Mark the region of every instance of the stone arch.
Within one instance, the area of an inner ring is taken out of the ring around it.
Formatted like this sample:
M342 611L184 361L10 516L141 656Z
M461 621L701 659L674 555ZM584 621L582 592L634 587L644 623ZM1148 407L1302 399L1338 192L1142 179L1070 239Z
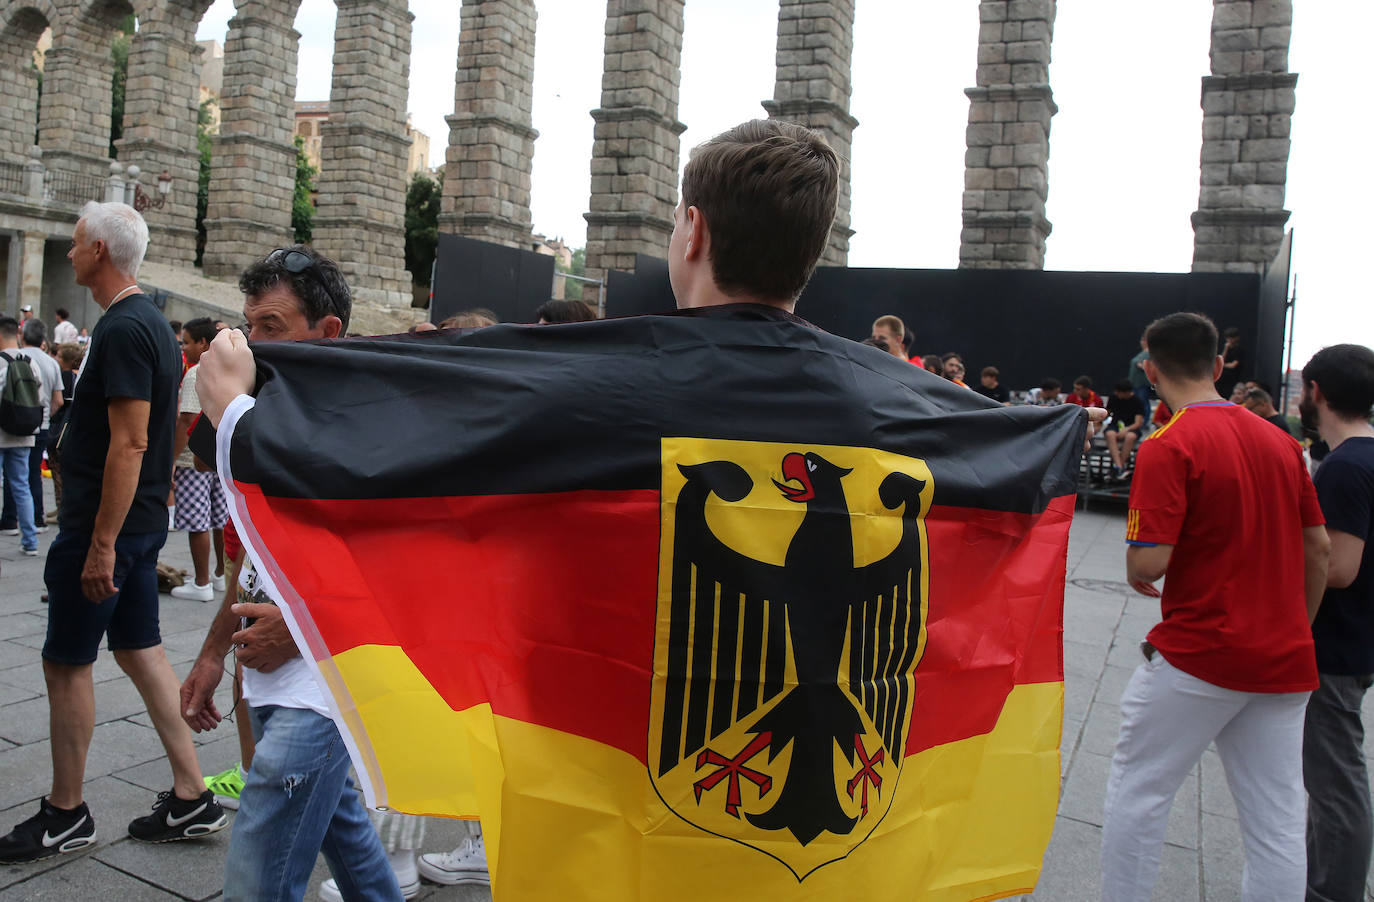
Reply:
M120 162L139 166L146 191L150 191L162 171L171 175L171 190L162 207L144 210L151 236L148 259L157 262L189 264L194 261L196 244L195 218L199 165L197 141L201 52L194 38L200 21L213 0L132 0L139 22L130 53L122 138L117 144Z
M235 278L245 265L270 247L291 242L291 209L295 175L294 102L299 33L293 28L301 0L235 0L236 15L230 22L225 47L220 133L214 141L203 268L206 275L217 278Z
M110 85L113 73L110 45L119 20L136 10L129 0L63 0L57 4L59 16L53 23L53 45L46 55L42 99L39 114L38 142L44 151L44 163L49 169L86 177L91 183L82 193L99 193L94 182L108 174L110 125Z
M0 95L9 99L0 107L0 156L14 163L27 159L29 149L35 142L38 113L38 75L32 65L32 56L41 34L57 20L57 11L49 0L29 0L8 11L0 25Z

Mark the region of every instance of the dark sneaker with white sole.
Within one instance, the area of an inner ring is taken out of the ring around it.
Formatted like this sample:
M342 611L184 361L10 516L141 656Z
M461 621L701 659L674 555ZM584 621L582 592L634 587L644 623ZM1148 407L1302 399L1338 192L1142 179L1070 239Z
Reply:
M77 809L66 811L55 808L45 798L41 801L39 813L14 827L10 833L0 839L0 863L9 864L36 861L79 850L96 843L96 832L93 820L84 801Z
M188 801L177 798L172 790L160 792L150 814L136 819L129 824L128 833L134 839L145 842L157 843L199 838L221 830L228 825L228 819L222 808L215 800L213 792L207 790L194 800Z

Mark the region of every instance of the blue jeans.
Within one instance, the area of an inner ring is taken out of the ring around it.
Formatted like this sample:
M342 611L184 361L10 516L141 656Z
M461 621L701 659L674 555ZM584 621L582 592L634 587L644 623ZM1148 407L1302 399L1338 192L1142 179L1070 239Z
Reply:
M48 442L49 433L48 429L40 429L35 435L35 445L30 449L28 471L28 484L33 507L33 521L36 526L45 524L42 483L42 458ZM16 525L17 515L14 496L9 483L6 479L3 491L3 507L0 511L0 527L11 528Z
M378 835L348 775L350 762L344 742L333 721L311 710L270 706L250 708L256 748L245 782L228 849L223 899L229 901L270 902L302 899L318 854L323 853L344 900L401 902L402 895Z
M1150 420L1153 391L1151 387L1147 386L1133 387L1132 391L1135 396L1141 403L1144 408L1145 414L1145 423L1148 424Z
M33 550L37 548L37 537L33 512L34 508L29 486L29 460L31 448L27 447L0 448L0 465L2 465L6 494L12 493L16 507L22 547L26 550Z

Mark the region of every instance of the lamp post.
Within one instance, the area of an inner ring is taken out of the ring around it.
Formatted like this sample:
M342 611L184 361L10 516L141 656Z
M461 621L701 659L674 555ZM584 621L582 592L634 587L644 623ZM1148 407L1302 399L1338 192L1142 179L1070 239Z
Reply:
M165 169L158 177L157 196L156 200L142 190L141 184L135 184L134 208L141 214L148 209L160 209L164 206L171 191L172 177L169 171Z

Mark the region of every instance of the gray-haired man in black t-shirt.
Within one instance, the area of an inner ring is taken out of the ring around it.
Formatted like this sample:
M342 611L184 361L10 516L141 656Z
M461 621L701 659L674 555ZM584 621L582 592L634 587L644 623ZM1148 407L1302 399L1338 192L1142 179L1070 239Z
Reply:
M1307 902L1333 902L1363 899L1374 834L1363 744L1362 699L1374 680L1374 544L1368 541L1374 528L1374 430L1369 421L1374 402L1374 353L1367 347L1346 344L1324 348L1303 368L1302 412L1305 426L1315 426L1331 449L1314 478L1332 547L1325 595L1312 626L1321 687L1311 695L1306 716L1303 756L1304 779L1309 796L1307 838Z
M81 213L69 253L77 283L88 288L105 313L97 324L74 390L73 404L58 448L65 482L59 532L49 549L44 575L49 594L48 629L42 655L51 715L52 789L35 814L0 839L0 863L25 862L79 850L96 841L95 825L82 796L82 782L94 725L93 665L102 636L140 693L166 751L173 774L173 788L159 795L151 814L132 820L127 830L134 839L155 842L201 837L227 826L227 818L204 785L191 734L179 714L179 682L164 653L159 630L156 560L167 534L166 501L172 472L172 436L181 366L179 350L165 319L134 280L148 243L148 230L140 215L127 205L89 203Z

